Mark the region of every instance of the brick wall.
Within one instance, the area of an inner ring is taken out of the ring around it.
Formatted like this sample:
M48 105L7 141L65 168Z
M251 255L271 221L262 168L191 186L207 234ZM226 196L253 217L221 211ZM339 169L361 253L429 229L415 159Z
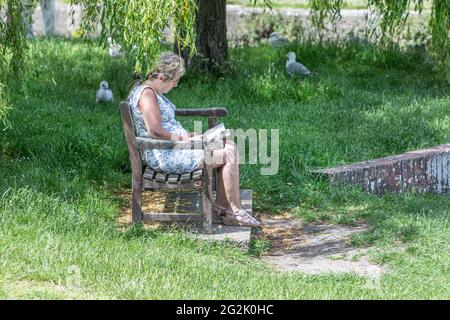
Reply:
M312 171L315 173L327 176L332 184L353 184L362 186L364 191L377 194L382 194L388 192L400 192L414 190L421 192L446 193L450 191L450 144L444 144L433 148L414 151L398 155L348 165Z

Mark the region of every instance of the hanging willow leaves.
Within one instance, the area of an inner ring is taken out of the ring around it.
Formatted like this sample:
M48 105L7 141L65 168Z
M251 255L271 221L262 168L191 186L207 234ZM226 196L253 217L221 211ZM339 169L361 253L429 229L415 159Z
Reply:
M381 30L379 40L384 40L398 33L405 25L405 24L412 10L422 15L425 0L367 0L368 7L370 12L378 14L379 24L369 24L369 33L374 35L377 28ZM429 50L437 62L436 66L447 79L450 83L450 0L429 0L432 4L428 25L428 29L430 36L430 43ZM341 18L340 13L343 1L341 0L310 0L311 14L311 19L314 25L320 28L324 28L324 22L328 17L333 23Z
M112 37L135 61L135 72L148 72L155 64L161 50L161 40L164 31L168 26L172 26L173 35L180 47L190 46L194 50L190 53L195 55L195 19L196 9L195 0L155 0L151 1L145 0L107 0L103 1L91 0L72 0L72 4L77 4L83 6L83 14L81 26L82 32L86 37L91 37L96 33L99 25L101 26L100 35L101 43L106 44L107 37Z
M25 55L27 47L26 40L26 36L24 18L24 12L29 8L33 8L37 0L22 1L14 0L0 0L0 120L3 120L8 109L7 90L7 84L13 82L21 83L21 79L24 78L25 70Z
M5 88L6 78L7 65L6 52L6 21L5 17L0 10L0 120L4 119L6 112L7 108ZM1 4L0 9L3 8L4 2L3 0L0 4Z
M310 0L309 2L311 10L310 15L311 20L313 24L317 27L321 29L325 28L324 22L327 17L330 21L335 22L341 18L340 11L343 4L343 0Z
M441 62L442 67L445 71L450 84L450 1L446 0L434 0L432 7L431 18L429 22L429 27L432 38L431 39L430 47L431 51L435 56L437 61Z

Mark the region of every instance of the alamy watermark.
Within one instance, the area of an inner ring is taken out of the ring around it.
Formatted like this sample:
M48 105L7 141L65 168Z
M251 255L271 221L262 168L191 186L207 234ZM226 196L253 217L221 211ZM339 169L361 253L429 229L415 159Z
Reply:
M371 290L381 290L382 286L381 284L382 274L382 270L377 266L369 266L367 269L367 279L364 288Z
M70 265L67 269L66 273L66 277L65 281L67 286L68 287L72 289L79 289L81 286L81 270L79 266L75 265Z
M221 144L219 149L226 148L237 149L238 155L237 160L239 164L259 164L263 166L260 170L261 175L274 175L278 173L279 167L279 129L257 129L251 128L246 130L240 129L227 129L227 135L226 139L229 146L223 144L221 139L215 140L213 144L216 146ZM199 133L199 143L201 142L207 145L211 141L206 141L204 136L200 136L203 133L201 121L194 121L194 132ZM210 154L204 161L208 164L220 164L221 159ZM187 146L180 145L173 149L186 150ZM236 161L234 157L229 157L227 161ZM248 155L246 152L248 149Z

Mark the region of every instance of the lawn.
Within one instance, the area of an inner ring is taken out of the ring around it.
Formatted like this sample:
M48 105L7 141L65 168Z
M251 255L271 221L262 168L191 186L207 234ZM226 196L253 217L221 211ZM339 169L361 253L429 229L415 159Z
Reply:
M254 241L251 253L243 253L232 245L221 245L191 240L175 229L170 234L166 229L118 228L116 219L124 204L119 194L131 187L131 172L118 109L118 101L126 97L131 78L130 67L127 62L111 59L103 50L80 41L36 39L31 41L29 58L31 71L25 80L24 90L13 90L14 109L9 115L10 127L0 132L0 298L63 298L242 299L309 299L450 298L450 196L407 194L378 197L364 194L356 188L334 188L310 175L309 170L390 155L450 141L450 86L438 78L431 63L424 62L421 54L356 45L347 46L308 44L282 49L265 47L232 49L231 54L232 73L218 80L204 74L189 72L168 96L180 108L226 105L230 114L223 122L230 128L280 129L280 165L278 175L260 176L260 165L243 164L241 171L241 187L254 189L254 211L274 215L288 212L311 224L320 221L349 224L365 220L371 227L370 231L352 239L355 246L371 245L370 260L389 267L378 288L367 287L367 279L353 274L312 276L272 271L257 258L264 253L264 244ZM319 75L304 81L288 78L283 70L287 50L295 50L300 60ZM116 104L95 105L95 93L100 81L107 79L116 96Z

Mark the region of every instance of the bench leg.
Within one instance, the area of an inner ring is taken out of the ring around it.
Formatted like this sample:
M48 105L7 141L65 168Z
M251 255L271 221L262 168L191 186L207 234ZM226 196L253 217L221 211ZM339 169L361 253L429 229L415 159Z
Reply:
M212 189L215 193L217 190L217 169L213 169L212 187Z
M209 195L207 194L212 195L212 171L213 173L212 167L207 166L204 170L208 172L204 175L204 180L203 203L203 228L205 233L207 234L211 234L213 233L212 226L212 205L211 201L208 196Z
M133 176L132 185L132 221L134 224L138 224L142 223L143 218L142 209L142 177Z

